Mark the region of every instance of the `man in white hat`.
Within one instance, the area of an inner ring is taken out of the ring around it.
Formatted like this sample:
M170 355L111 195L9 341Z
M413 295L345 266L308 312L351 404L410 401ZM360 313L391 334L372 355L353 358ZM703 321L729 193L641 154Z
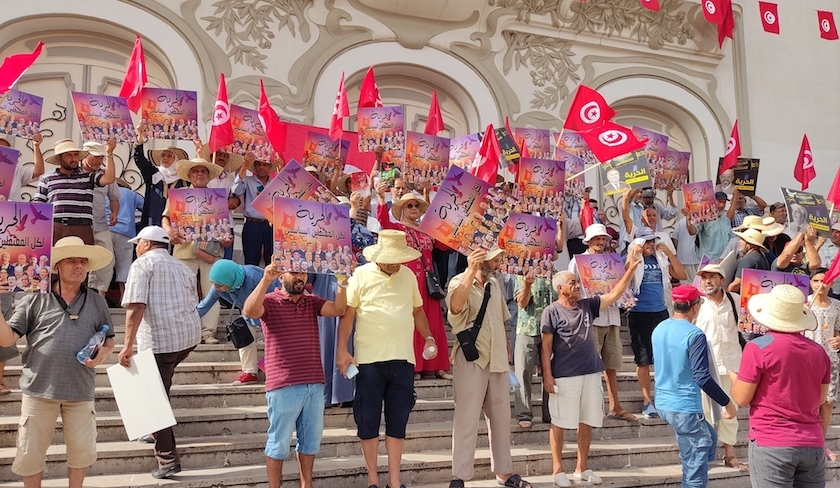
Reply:
M271 258L273 254L273 228L270 222L259 212L251 204L270 182L270 173L277 167L269 161L255 160L249 164L242 164L234 180L231 192L237 203L243 203L245 221L242 231L242 247L244 258L244 264L259 266L262 260L266 265L271 262ZM249 170L252 174L248 175Z
M737 378L731 389L731 397L739 405L750 405L749 454L749 470L753 487L825 486L825 444L819 410L826 399L831 377L831 364L823 347L803 335L802 331L815 330L818 326L816 318L805 302L805 295L793 285L776 285L769 293L754 294L747 304L752 318L770 330L766 334L747 343L744 350Z
M418 259L420 252L408 247L404 231L382 230L377 244L366 247L363 252L368 264L357 267L349 281L346 311L339 323L337 351L337 364L342 373L347 375L350 363L358 367L356 394L353 407L367 472L367 485L379 486L377 466L379 428L384 403L386 424L386 448L388 456L388 487L402 487L400 480L400 465L409 414L414 405L414 330L425 337L424 356L430 359L437 355L438 348L429 328L416 278L413 272L402 264ZM354 356L349 353L348 345L355 321Z
M143 151L145 139L145 127L142 123L138 128L138 143L135 147L134 160L142 176L145 186L144 203L140 223L142 228L148 225L160 225L163 212L168 196L168 191L173 188L179 188L187 186L189 182L181 179L177 174L175 162L188 159L187 153L182 149L174 146L159 150L150 150L147 157Z
M114 182L116 165L113 160L113 152L116 146L116 140L110 140L107 145L106 156L108 163L103 174L84 172L80 166L81 159L87 156L88 152L77 147L71 139L63 139L56 142L54 154L45 161L59 166L54 173L42 175L37 192L31 197L34 202L53 203L53 243L66 236L78 236L87 244L94 245L92 208L95 188L104 186Z
M105 325L113 324L105 299L84 285L89 271L103 268L112 258L111 253L99 246L86 245L80 237L70 236L56 242L52 250L54 272L58 278L50 294L27 294L17 305L8 323L0 316L0 346L10 346L25 335L27 346L23 353L20 386L22 392L21 417L28 420L18 431L18 450L11 470L22 477L25 487L40 487L48 449L54 435L58 414L62 416L62 428L67 451L69 488L81 488L87 468L96 461L96 437L90 426L95 425L94 395L96 367L108 357L114 348L113 329L107 331L105 340L96 353L82 364L76 358L76 354L86 346L91 337Z
M103 186L94 188L92 207L93 229L95 245L103 247L113 253L113 246L109 227L117 224L120 195L118 184L114 182ZM84 171L100 175L105 173L102 165L107 154L107 149L105 145L98 142L89 141L84 143L83 149L89 153L81 162L81 167ZM106 267L90 273L88 286L105 296L110 286L113 277L114 261L112 260ZM110 218L106 217L106 203L110 210Z
M8 199L11 201L21 201L21 195L22 187L36 182L45 170L44 160L40 150L40 145L43 139L40 133L36 133L32 138L34 164L31 166L20 163L15 166L15 168ZM10 143L4 138L0 138L0 146L7 147L11 147Z
M734 278L727 288L731 292L740 293L742 269L747 269L770 270L770 263L765 254L768 251L764 244L766 237L761 231L753 228L749 228L740 232L736 231L732 232L741 239L738 246L738 260Z

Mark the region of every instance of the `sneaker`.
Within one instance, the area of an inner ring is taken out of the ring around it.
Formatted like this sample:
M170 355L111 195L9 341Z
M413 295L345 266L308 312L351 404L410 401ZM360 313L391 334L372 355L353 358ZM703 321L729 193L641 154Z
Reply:
M258 379L257 375L252 373L243 372L237 380L233 382L233 385L243 385L257 383Z
M555 475L553 479L556 486L563 487L570 487L572 486L571 482L565 474L561 472Z
M181 468L180 464L175 464L170 466L156 469L151 472L152 477L156 479L167 479L180 472Z
M207 344L219 344L219 340L217 339L213 336L207 336L202 339L202 343Z
M154 436L150 434L149 434L142 436L136 440L142 443L148 443L153 444L156 442Z
M595 475L592 470L586 470L581 473L574 472L574 477L584 482L588 482L594 485L601 484L602 480L599 476Z
M646 418L659 418L658 414L655 407L654 402L649 403L645 404L642 410L642 415Z

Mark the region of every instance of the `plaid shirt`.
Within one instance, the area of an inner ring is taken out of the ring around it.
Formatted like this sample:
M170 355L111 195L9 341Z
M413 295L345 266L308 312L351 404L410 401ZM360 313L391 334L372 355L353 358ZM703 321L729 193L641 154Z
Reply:
M764 216L764 210L757 207L746 207L742 210L736 210L730 225L734 228L742 225L745 217L750 215L757 216Z

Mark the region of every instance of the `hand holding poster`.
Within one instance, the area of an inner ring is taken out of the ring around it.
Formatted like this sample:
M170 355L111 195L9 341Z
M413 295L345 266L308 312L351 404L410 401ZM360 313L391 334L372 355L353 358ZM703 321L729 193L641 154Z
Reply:
M450 150L449 161L450 165L458 166L462 169L472 164L479 149L480 149L481 141L479 134L470 134L468 135L456 138L450 140Z
M272 199L276 197L281 197L338 204L338 201L334 194L330 191L292 158L284 167L268 184L262 192L252 201L252 207L263 215L270 221L274 220Z
M169 190L168 196L169 216L172 229L178 231L185 242L206 241L230 241L234 235L230 220L226 190L219 188L176 188Z
M536 213L556 219L563 210L563 200L565 185L565 164L561 161L531 158L520 158L518 177L521 197L519 203L520 212Z
M607 196L623 192L628 189L643 188L651 185L647 159L643 151L635 151L602 163L600 168L602 181L606 182L603 186L603 196Z
M375 152L380 145L385 151L382 160L391 162L400 168L404 162L405 156L405 141L403 111L402 106L389 106L385 107L360 107L357 111L357 122L359 138L359 152Z
M652 169L653 174L652 177L654 181L654 188L663 190L672 189L681 189L684 184L688 182L688 175L691 153L687 152L668 150L665 165L660 169Z
M54 206L46 203L12 202L0 202L0 256L0 282L7 284L10 292L32 292L46 294L50 292L52 234L53 230L52 212Z
M42 110L43 98L16 90L11 89L0 97L0 132L12 136L30 139L39 132L39 128Z
M406 148L406 170L403 176L407 184L412 184L417 190L429 185L434 189L440 186L449 165L450 147L450 142L448 138L440 137L409 131L407 135Z
M769 293L775 285L784 284L793 285L802 291L806 299L809 294L809 280L807 276L780 272L751 269L742 269L739 322L739 330L759 334L765 334L768 329L754 320L750 314L747 305L750 297L756 294Z
M5 201L9 199L11 190L15 177L15 171L19 160L20 152L12 148L8 147L0 146L0 201Z
M815 194L784 188L780 188L786 207L788 215L790 229L795 232L806 233L809 225L814 228L820 237L824 237L828 239L832 239L831 227L832 225L824 197Z
M689 223L694 224L716 220L718 215L716 204L714 188L711 180L700 182L684 184L682 188L684 197L685 206L688 210L687 218Z
M328 274L350 274L356 267L356 258L352 250L349 208L345 206L278 197L273 201L274 257L274 261L280 270L286 271Z
M626 271L620 256L614 253L609 254L579 254L574 257L580 281L585 297L601 296L616 287ZM629 309L635 306L636 300L629 286L616 303L617 307Z
M719 174L717 182L716 191L722 191L731 196L734 189L738 189L741 194L745 196L751 197L755 195L760 163L760 159L744 158L738 158L736 165L729 169ZM719 158L719 167L723 162L723 158Z
M515 135L514 140L520 144L524 143L528 150L529 157L540 159L551 159L553 152L552 138L549 129L522 128L514 129Z
M76 92L71 92L76 113L83 139L87 141L98 141L103 142L114 139L119 143L137 143L137 136L126 100L120 97Z
M234 143L232 149L233 154L244 155L249 152L253 153L257 160L271 162L274 158L275 152L260 122L258 111L237 105L230 105L230 115L234 136Z
M537 278L552 279L556 242L557 220L519 213L512 213L508 218L498 238L499 247L505 251L505 259L502 265L502 271L509 274L526 275L533 270Z
M332 179L334 172L338 169L340 175L349 150L349 141L342 139L334 141L326 134L322 134L311 130L308 134L302 161L304 166L314 166L321 174L325 175L328 180Z
M161 88L144 87L141 96L141 119L145 129L144 133L146 138L188 140L192 141L198 137L197 104L197 93L193 91L178 90Z

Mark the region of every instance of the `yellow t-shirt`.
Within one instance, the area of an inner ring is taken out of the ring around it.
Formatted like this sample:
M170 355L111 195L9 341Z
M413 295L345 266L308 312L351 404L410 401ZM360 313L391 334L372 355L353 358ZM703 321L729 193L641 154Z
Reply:
M368 364L381 361L402 360L415 364L414 347L414 335L415 327L413 313L415 309L423 304L416 278L413 272L403 265L397 272L390 276L380 270L374 262L357 267L349 281L347 292L347 305L356 309L354 356L359 364Z

